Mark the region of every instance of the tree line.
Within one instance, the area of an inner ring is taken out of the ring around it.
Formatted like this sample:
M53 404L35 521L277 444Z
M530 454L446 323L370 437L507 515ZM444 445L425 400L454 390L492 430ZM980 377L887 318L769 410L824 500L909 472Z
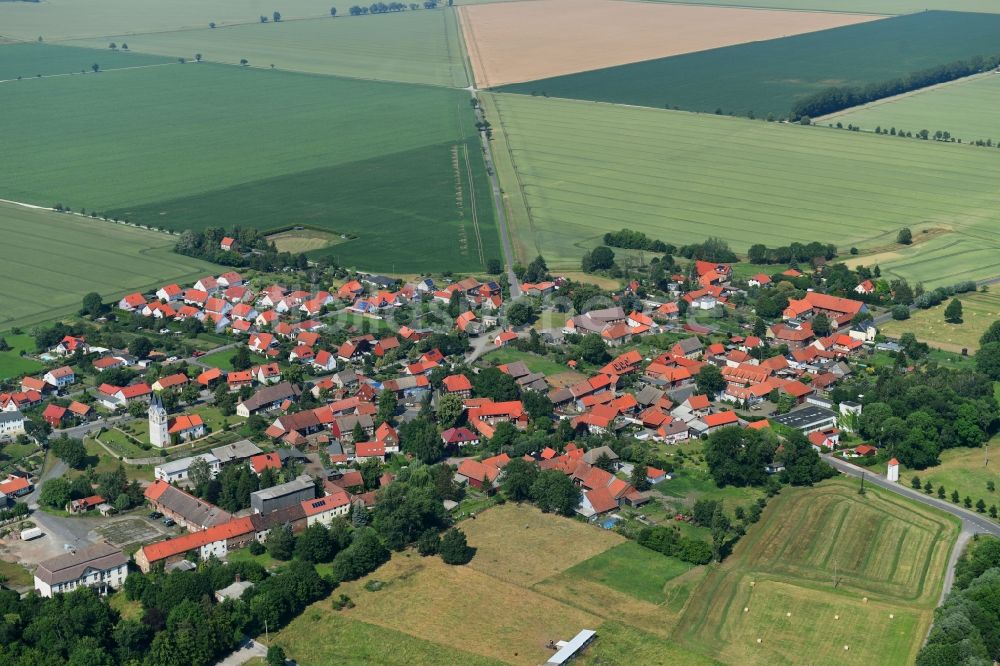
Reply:
M1000 65L1000 55L986 57L978 56L965 60L961 60L919 71L905 76L860 86L830 87L797 101L792 108L791 115L792 120L822 116L848 108L858 106L876 100L896 95L990 70Z
M813 242L806 244L794 242L785 247L769 248L762 244L753 244L748 251L748 262L756 264L789 264L797 262L809 262L816 258L822 258L826 260L831 260L837 256L837 249L835 245Z
M279 252L273 242L269 242L264 234L255 229L245 229L236 227L227 231L220 228L208 228L202 231L185 230L175 245L175 252L225 266L242 267L268 272L288 268L306 271L310 263L304 253ZM238 251L223 250L220 246L222 239L227 236L236 238Z
M604 244L608 246L629 249L638 249L667 254L672 254L677 250L674 245L665 243L662 241L649 238L645 233L628 229L623 229L617 232L609 232L604 235Z

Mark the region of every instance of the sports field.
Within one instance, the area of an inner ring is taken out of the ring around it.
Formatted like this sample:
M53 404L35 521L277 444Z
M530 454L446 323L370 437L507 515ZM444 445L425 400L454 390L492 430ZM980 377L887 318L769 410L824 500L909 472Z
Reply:
M897 128L915 133L927 128L932 134L936 131L948 131L953 137L962 139L966 143L989 139L993 144L1000 145L1000 116L995 112L1000 106L1000 76L993 72L984 75L968 78L877 102L822 118L822 123L834 123L853 124L867 130Z
M834 480L815 488L788 488L770 502L761 522L751 528L722 566L712 569L695 592L674 632L674 638L729 663L774 664L799 664L807 653L811 664L911 664L930 623L940 593L943 575L959 525L949 517L877 490L861 496L854 481Z
M794 10L868 13L887 14L907 14L933 9L972 12L1000 12L1000 6L993 0L642 0L644 1L696 5L713 5L787 9Z
M1000 28L1000 15L934 11L879 20L823 31L693 53L501 87L505 91L646 106L728 114L785 117L799 98L833 86L863 85L899 77L924 69L997 51L996 35Z
M163 234L70 215L36 210L0 203L0 276L6 287L0 294L0 331L49 319L78 310L83 295L91 291L99 292L107 302L135 290L160 285L165 282L191 280L214 270L211 264L175 254L171 251L176 239Z
M369 79L463 87L469 85L462 60L464 56L454 9L426 10L333 19L327 18L262 24L258 23L212 29L207 28L90 39L72 43L97 48L106 48L109 40L127 41L130 50L167 56L193 58L199 52L205 61L235 64L246 58L251 66L323 74L330 74Z
M100 69L105 71L130 67L140 67L171 62L162 57L115 51L105 48L101 50L41 43L14 43L0 46L0 83L16 83L18 78L29 79L39 76L66 75L79 75L84 72L89 76L94 76L91 65L98 64ZM27 85L28 81L22 81L22 85ZM37 81L31 85L40 85Z
M0 197L46 205L63 204L111 213L138 223L173 229L244 226L270 229L301 225L357 236L353 241L325 249L347 265L399 272L417 272L448 267L454 271L482 269L485 259L499 256L499 242L468 94L459 90L190 63L85 76L50 78L24 85L2 85L0 93L7 123L32 130L6 136L5 159L0 166Z
M524 259L543 254L551 267L576 268L584 251L599 244L604 232L626 226L677 246L715 236L726 239L737 252L758 241L774 247L793 241L831 241L843 249L873 247L893 241L899 228L941 227L955 230L940 239L967 239L994 248L991 231L1000 217L1000 195L991 176L1000 164L1000 153L951 144L910 141L848 132L684 113L508 95L492 95L490 119L495 126L494 155L511 211L519 255ZM978 272L997 262L996 252L985 268L941 247L939 257L912 268L927 283L958 270ZM921 245L924 253L933 240Z
M554 76L753 41L769 39L867 21L876 17L844 14L772 11L734 8L675 6L653 3L625 3L612 0L539 0L531 2L478 5L461 9L463 27L478 87L487 87Z
M978 350L980 337L994 321L1000 320L1000 292L973 292L956 295L963 307L963 322L959 324L945 323L944 318L944 311L950 299L938 306L924 310L917 310L912 313L910 319L902 321L890 321L880 327L880 331L888 336L897 337L907 332L913 332L919 340L946 351L959 352L967 348L971 354Z
M269 16L278 8L285 20L306 17L328 17L331 4L330 0L300 0L280 6L265 0L171 0L167 2L156 0L47 0L38 3L26 2L0 2L0 36L34 42L40 35L48 42L77 37L89 37L208 27L211 21L220 26L238 23L257 23L261 15ZM345 15L349 6L345 5L341 9Z

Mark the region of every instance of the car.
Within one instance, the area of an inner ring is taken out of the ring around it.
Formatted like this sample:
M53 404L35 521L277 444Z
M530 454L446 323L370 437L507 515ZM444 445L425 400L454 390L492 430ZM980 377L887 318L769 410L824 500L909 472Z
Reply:
M157 511L154 511L149 514L149 518L155 520L162 518L163 514Z
M194 358L198 358L207 354L206 353L205 351L197 350L192 353L192 357Z
M168 517L164 517L162 521L165 526L170 527L175 525L176 524L174 520Z

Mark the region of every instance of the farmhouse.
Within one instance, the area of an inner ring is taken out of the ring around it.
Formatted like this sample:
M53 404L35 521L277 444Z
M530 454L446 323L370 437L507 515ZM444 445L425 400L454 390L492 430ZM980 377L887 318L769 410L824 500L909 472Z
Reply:
M40 562L34 574L34 588L42 597L51 597L55 594L69 592L83 586L95 588L102 594L121 586L128 574L128 558L121 550L106 543L100 543L77 551Z
M211 504L189 494L177 488L162 480L156 480L146 489L144 496L153 509L174 520L180 525L191 531L199 531L228 522L232 517L229 513Z
M285 400L295 400L301 394L301 390L297 385L293 385L287 382L283 382L278 384L260 389L254 395L238 404L236 410L238 415L247 418L254 414L278 409Z
M196 551L200 559L207 559L212 556L222 558L230 551L247 546L255 538L255 528L249 516L230 520L206 529L144 546L135 553L135 562L144 573L149 573L156 564L169 565L185 558L190 551Z

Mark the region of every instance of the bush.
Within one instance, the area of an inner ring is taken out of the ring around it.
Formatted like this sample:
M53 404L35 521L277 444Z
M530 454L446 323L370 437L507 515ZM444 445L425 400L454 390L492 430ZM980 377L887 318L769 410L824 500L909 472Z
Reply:
M891 315L894 320L900 321L905 320L910 318L910 311L908 306L902 305L897 305L892 307L891 311Z
M464 532L457 528L451 528L445 534L441 541L439 548L439 552L443 561L448 564L455 565L460 565L467 564L473 557L475 553L475 549L468 546Z

